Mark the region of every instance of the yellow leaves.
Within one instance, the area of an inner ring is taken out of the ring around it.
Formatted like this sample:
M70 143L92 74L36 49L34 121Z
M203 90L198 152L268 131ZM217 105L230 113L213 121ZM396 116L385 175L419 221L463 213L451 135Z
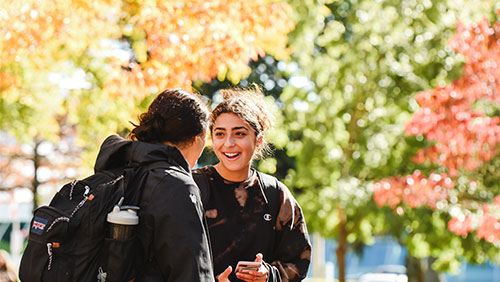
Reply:
M49 76L53 71L61 72L68 71L60 64L66 62L71 58L80 56L91 46L97 45L102 38L119 37L117 19L112 15L118 15L120 10L120 2L95 0L91 2L78 0L73 1L59 0L29 0L21 1L5 0L0 2L0 87L1 97L12 110L3 114L7 120L12 118L12 123L4 130L9 130L19 136L27 138L38 136L55 142L60 131L59 118L68 110L64 105L64 100L68 94L64 92L57 86L57 82L52 83Z
M290 8L287 4L258 0L253 1L151 0L2 0L0 6L0 99L19 108L11 114L3 114L8 119L15 115L23 126L18 128L21 136L25 131L32 137L43 131L57 135L59 118L64 117L64 122L78 125L79 135L92 136L117 127L124 119L125 113L129 114L148 97L167 87L191 89L192 81L209 81L215 77L226 77L235 83L250 73L248 62L268 53L279 58L288 57L287 42L287 33L294 28L289 16ZM89 85L83 89L61 91L56 84L50 85L48 74L62 75L77 69L86 71L75 84ZM106 119L80 113L105 108ZM68 63L68 69L59 67ZM77 108L78 116L72 113Z
M148 94L144 75L138 64L134 63L130 63L126 65L114 58L109 58L111 70L108 73L107 79L103 86L103 91L111 96L119 97L119 96L132 98L142 98Z
M286 47L287 33L293 29L293 24L289 18L290 8L287 4L281 3L268 4L267 1L200 1L150 1L140 1L141 5L135 17L131 17L127 24L136 25L144 29L147 35L146 42L149 58L161 62L169 67L166 87L179 87L178 83L189 86L192 80L199 80L208 81L216 76L223 77L227 76L236 83L249 73L247 64L250 59L255 60L266 52L283 59L289 55L289 51ZM227 68L232 71L227 74Z
M231 81L232 83L237 84L242 78L246 77L250 74L252 70L251 69L248 65L236 65L228 71L227 75L227 79Z
M280 58L286 58L290 51L286 48L287 34L294 27L288 16L291 7L283 3L274 3L270 4L266 1L200 1L164 1L144 0L142 1L127 1L123 7L128 16L122 17L121 30L131 41L131 46L138 64L123 62L124 67L112 62L115 73L110 73L103 87L104 91L120 96L142 99L153 92L169 87L181 87L190 90L192 81L198 80L209 81L216 76L220 79L227 78L236 83L251 72L247 64L249 60L255 60L267 52Z
M133 88L149 86L153 83L159 83L158 88L186 86L190 88L191 81L196 80L208 81L230 68L229 77L236 82L248 74L248 60L255 60L266 52L280 59L286 58L290 52L286 47L287 33L293 29L293 23L288 17L291 11L290 6L284 3L273 3L264 0L248 1L239 0L231 1L177 1L133 0L118 1L104 0L28 0L24 1L6 0L0 4L0 64L18 63L22 60L36 61L36 66L42 68L55 60L66 60L72 56L79 56L90 47L98 46L101 39L117 38L121 35L127 36L132 40L131 45L135 59L141 64L133 68L133 72L122 77L124 73L121 67L112 66L116 71L106 83L110 88L106 89L120 95L123 85L130 94L129 84L136 83Z
M100 39L119 36L119 30L115 18L111 15L118 15L120 5L112 1L96 0L90 2L79 0L70 1L62 0L27 0L23 1L5 0L0 2L0 64L4 66L10 64L19 64L23 61L30 63L31 67L38 69L47 69L59 61L67 60L72 55L81 55L88 47L96 44Z
M142 63L146 61L147 59L147 47L145 42L143 41L137 41L132 43L132 48L134 52L136 58L139 63Z

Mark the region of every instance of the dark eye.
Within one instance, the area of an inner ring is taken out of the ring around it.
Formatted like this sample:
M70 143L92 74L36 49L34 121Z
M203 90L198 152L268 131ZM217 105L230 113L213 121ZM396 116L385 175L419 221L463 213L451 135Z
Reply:
M225 134L222 132L216 132L214 135L214 136L219 137L223 136Z
M239 136L246 136L246 133L241 131L240 132L236 132L236 134L234 135Z

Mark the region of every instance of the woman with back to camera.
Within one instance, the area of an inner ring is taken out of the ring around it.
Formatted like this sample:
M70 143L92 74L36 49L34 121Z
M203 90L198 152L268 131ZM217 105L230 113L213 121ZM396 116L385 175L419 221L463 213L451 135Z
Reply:
M210 115L206 106L198 96L180 89L167 89L158 95L145 113L140 116L139 123L130 133L130 141L117 136L108 137L102 146L95 167L96 171L130 166L143 165L153 162L163 162L166 166L150 169L143 185L143 191L140 203L138 237L140 244L136 267L137 273L135 282L177 281L181 282L190 281L210 282L214 281L209 241L199 191L191 175L191 169L196 163L205 145Z
M256 91L242 90L221 90L224 100L212 111L210 129L214 151L219 161L216 165L203 167L194 171L195 179L201 190L208 224L214 261L214 272L220 281L239 281L300 281L306 277L311 255L311 247L304 218L300 207L286 186L273 177L266 175L250 167L254 159L260 157L267 148L263 133L271 127L271 116L265 109L263 96L257 88ZM237 268L238 261L254 261L260 263L257 270Z

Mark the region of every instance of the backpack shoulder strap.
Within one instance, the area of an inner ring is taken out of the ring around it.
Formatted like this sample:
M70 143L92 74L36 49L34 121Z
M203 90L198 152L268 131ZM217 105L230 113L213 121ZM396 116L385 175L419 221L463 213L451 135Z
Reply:
M274 219L276 219L278 215L280 207L280 191L278 187L278 181L276 177L257 171L256 170L259 181L262 185L261 186L265 200L269 206L269 207Z
M208 176L204 173L202 169L199 169L192 172L193 179L194 179L200 191L203 206L206 208L208 203L208 201L210 194L209 181Z
M122 187L119 189L123 189L123 193L125 200L128 205L138 205L142 198L149 199L150 195L143 195L143 193L149 194L152 191L145 191L144 186L145 177L149 171L154 169L161 168L168 168L170 164L165 161L156 161L138 165L138 166L125 169L124 174L125 175L129 174L128 181L127 183L123 183Z
M168 162L164 161L154 161L146 164L140 165L140 169L141 169L144 171L148 171L153 169L162 168L167 168L171 165Z

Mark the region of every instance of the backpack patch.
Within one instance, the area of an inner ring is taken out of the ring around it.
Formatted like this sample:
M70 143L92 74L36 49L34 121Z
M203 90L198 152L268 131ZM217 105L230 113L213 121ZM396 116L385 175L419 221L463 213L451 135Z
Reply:
M43 235L42 234L45 229L47 222L47 220L39 217L34 217L33 222L31 229L31 232L39 235Z

